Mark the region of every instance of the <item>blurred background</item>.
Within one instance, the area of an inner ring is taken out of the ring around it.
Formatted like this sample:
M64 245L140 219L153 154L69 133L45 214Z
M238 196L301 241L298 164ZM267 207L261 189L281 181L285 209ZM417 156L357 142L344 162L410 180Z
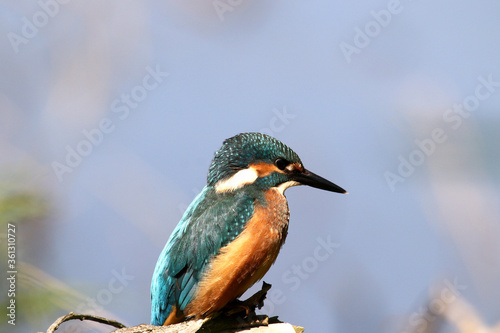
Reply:
M306 328L307 332L471 332L493 329L500 320L500 112L500 3L496 1L359 1L355 2L207 0L147 1L2 1L0 10L0 211L3 272L7 272L8 223L16 227L16 326L9 324L5 315L0 323L1 331L18 332L45 331L56 318L71 311L98 314L132 325L150 322L150 280L158 255L188 204L204 186L209 163L224 139L241 132L258 131L273 135L294 149L308 168L349 190L349 195L338 195L304 187L287 190L291 215L289 235L277 261L263 280L273 285L263 312ZM61 325L60 332L110 332L110 327L78 322ZM0 301L4 310L10 304L9 281L2 277Z

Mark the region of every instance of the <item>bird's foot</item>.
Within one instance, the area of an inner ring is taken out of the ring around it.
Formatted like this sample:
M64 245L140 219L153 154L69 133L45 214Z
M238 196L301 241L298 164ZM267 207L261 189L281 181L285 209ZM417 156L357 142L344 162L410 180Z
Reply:
M222 322L225 326L217 326L216 331L225 331L226 327L250 328L254 327L267 326L274 323L281 323L276 316L271 318L266 315L257 315L255 310L263 307L267 292L271 289L271 285L263 282L262 289L244 301L239 300L235 300L231 302L213 316L211 320L204 325L208 327L211 325L218 325ZM223 320L218 320L219 317L223 317Z
M247 299L243 301L239 300L235 300L229 303L223 310L226 315L231 315L245 311L245 315L248 316L253 313L255 315L255 309L261 309L264 304L264 301L266 297L267 293L270 289L271 285L265 282L264 281L261 290L256 293Z

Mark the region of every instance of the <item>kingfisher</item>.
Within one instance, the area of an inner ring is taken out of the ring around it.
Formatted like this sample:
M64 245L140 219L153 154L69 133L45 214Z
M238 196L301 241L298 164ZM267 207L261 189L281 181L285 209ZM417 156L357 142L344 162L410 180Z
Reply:
M343 188L305 169L300 158L294 151L277 139L263 133L242 133L225 140L215 154L208 171L207 184L188 207L167 242L159 257L153 275L151 289L151 325L169 325L193 318L205 318L211 316L242 295L245 291L262 278L274 262L287 236L289 219L288 204L284 193L287 188L298 185L307 185L332 192L347 193Z

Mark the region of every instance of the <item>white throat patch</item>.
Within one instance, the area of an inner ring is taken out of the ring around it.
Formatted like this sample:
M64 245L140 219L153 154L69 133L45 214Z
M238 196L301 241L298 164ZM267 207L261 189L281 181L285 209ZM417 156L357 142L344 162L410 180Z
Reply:
M251 168L244 169L239 171L229 178L224 180L221 180L215 184L215 190L219 193L228 191L232 191L240 188L245 185L253 183L258 177L258 173L255 169L250 167Z
M284 183L283 183L276 187L280 194L284 195L284 191L288 188L294 186L300 185L302 184L296 181L290 180L292 181L288 181Z

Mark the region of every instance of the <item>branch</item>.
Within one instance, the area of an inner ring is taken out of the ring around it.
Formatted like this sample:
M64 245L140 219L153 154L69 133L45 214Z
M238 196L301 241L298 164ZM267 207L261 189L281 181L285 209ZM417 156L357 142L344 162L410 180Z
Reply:
M140 325L138 326L120 329L112 332L113 333L197 333L201 332L214 333L226 333L249 332L250 328L252 333L304 333L304 328L291 325L287 323L273 323L266 326L249 326L229 327L231 324L221 322L215 323L218 320L211 320L212 324L205 323L205 320L199 320L197 321L188 321L173 325L165 326Z
M156 326L144 324L132 327L126 327L122 324L116 321L90 315L78 314L71 313L60 318L50 326L46 333L54 333L63 322L76 319L82 320L90 320L119 328L111 333L195 333L199 332L210 333L217 333L222 332L229 333L242 332L252 328L252 332L259 333L300 333L304 332L304 328L280 322L276 317L269 318L268 316L251 314L244 320L239 314L234 314L229 316L222 314L214 318L196 320L192 320L173 325L165 326Z
M123 328L126 326L116 321L92 315L84 314L76 314L70 311L70 313L57 319L48 329L45 333L54 333L59 327L63 323L67 321L72 320L78 319L82 321L84 320L88 320L112 326L116 328Z
M196 320L189 320L178 324L166 326L155 326L142 324L134 327L126 327L119 322L91 315L77 314L71 313L56 320L49 328L46 333L54 333L63 322L76 319L83 320L91 320L118 328L112 333L194 333L198 332L211 333L223 332L228 333L241 332L252 328L252 332L259 333L271 333L275 332L286 333L302 333L305 329L279 321L277 317L270 318L265 315L256 315L255 308L259 309L263 306L263 302L271 285L264 282L261 290L246 300L244 301L234 301L218 313L209 318Z

